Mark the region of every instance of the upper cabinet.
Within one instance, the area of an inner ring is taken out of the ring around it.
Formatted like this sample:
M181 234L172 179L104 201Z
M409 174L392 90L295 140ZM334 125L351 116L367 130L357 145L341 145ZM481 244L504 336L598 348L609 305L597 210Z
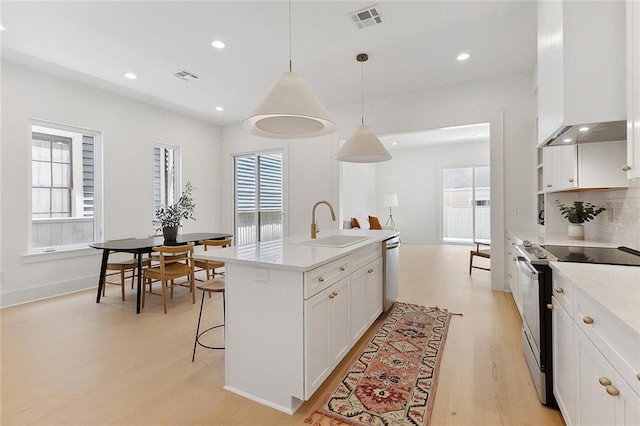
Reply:
M627 163L625 167L628 179L640 177L640 3L636 0L627 0L627 83L628 87L627 94Z
M563 130L565 126L625 120L627 116L626 111L625 7L630 7L619 1L608 2L566 1L538 1L538 45L537 49L538 103L538 145L540 146ZM637 9L639 4L632 6Z
M583 189L622 188L628 187L628 180L623 169L626 157L626 141L614 141L612 142L588 143L542 147L544 164L543 175L544 192L553 192Z

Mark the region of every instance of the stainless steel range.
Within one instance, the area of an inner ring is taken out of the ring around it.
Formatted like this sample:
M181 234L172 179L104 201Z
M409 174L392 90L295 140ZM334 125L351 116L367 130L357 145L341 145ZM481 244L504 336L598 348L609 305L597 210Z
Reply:
M519 277L522 294L523 327L522 338L524 353L541 402L546 405L557 406L553 393L552 338L552 318L551 311L546 306L551 304L552 286L552 271L549 265L549 261L591 263L636 266L640 266L640 252L626 247L586 247L549 245L541 246L525 240L521 246L517 246Z

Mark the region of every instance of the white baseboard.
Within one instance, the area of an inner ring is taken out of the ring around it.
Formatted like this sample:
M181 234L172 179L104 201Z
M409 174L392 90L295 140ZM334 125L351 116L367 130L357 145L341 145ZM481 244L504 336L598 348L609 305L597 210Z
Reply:
M92 275L81 277L70 280L49 283L38 286L26 288L0 293L0 308L2 308L54 297L76 292L92 288L96 288L98 281L98 275Z

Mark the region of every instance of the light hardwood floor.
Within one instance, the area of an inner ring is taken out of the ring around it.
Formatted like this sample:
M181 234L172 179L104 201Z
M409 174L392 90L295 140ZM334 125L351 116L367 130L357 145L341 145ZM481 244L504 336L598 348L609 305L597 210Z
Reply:
M142 315L134 314L134 293L128 289L126 302L121 302L118 288L110 287L102 303L95 304L95 290L83 292L0 310L2 354L0 424L5 425L273 425L302 424L327 389L340 379L339 374L349 366L347 358L320 390L293 417L265 407L223 390L224 376L224 352L199 349L193 364L191 354L199 304L191 305L186 289L179 289L164 316L159 297L148 299ZM559 411L546 408L539 403L521 350L520 337L521 322L510 294L490 291L489 272L477 270L468 276L468 247L404 244L401 249L400 299L407 302L444 308L464 315L452 317L444 352L431 424L498 425L534 424L563 425ZM204 322L211 325L221 319L221 298L206 299ZM348 357L360 351L365 342L361 341Z

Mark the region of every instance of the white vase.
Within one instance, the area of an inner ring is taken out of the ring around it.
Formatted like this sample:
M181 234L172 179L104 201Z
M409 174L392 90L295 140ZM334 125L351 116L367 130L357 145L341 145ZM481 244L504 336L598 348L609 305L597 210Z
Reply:
M568 228L568 238L571 240L584 240L584 228L582 224L577 224L569 223Z

